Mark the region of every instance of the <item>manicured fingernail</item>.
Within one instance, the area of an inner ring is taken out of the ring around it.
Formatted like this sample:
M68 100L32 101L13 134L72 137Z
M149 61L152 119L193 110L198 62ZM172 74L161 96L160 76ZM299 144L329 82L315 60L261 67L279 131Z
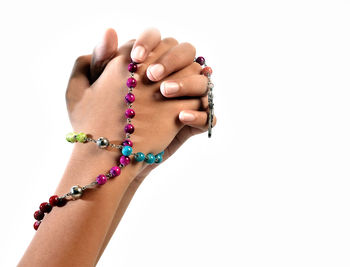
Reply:
M179 119L184 122L191 122L195 120L195 117L192 113L181 111L179 115Z
M94 52L95 58L97 61L102 59L106 49L106 33L105 31L100 41L95 47Z
M162 82L160 86L160 90L163 95L170 95L174 94L178 92L180 88L179 89L179 84L175 82Z
M144 47L142 46L137 46L132 50L131 54L131 58L136 62L140 62L144 60L145 55L146 51Z
M153 81L157 81L162 78L162 76L164 72L164 66L161 64L156 64L148 67L147 71L147 75L149 79Z

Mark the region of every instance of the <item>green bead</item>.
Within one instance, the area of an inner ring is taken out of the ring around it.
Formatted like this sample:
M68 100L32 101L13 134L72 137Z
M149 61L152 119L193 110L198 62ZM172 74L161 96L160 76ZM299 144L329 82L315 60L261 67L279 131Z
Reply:
M71 143L77 142L76 141L76 139L77 133L73 132L74 133L68 133L66 136L66 140Z
M145 158L145 162L149 164L153 164L155 161L155 157L152 153L148 153Z
M155 158L155 163L161 163L163 159L162 154L163 153L160 153L156 155Z
M76 139L78 142L83 143L87 141L87 135L85 133L81 132L78 134L77 133Z
M142 161L146 158L145 157L144 153L140 152L137 152L135 155L135 159L137 162L141 162Z

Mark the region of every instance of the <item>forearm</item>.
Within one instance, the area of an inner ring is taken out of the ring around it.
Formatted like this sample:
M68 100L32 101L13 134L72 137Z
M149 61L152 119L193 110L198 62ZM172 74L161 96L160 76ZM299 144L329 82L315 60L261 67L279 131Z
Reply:
M63 266L68 262L73 266L94 266L116 213L121 203L122 198L140 169L140 165L131 164L122 169L122 175L109 180L105 185L97 186L98 188L85 191L81 199L74 201L69 201L65 206L60 208L56 207L48 214L46 215L21 261L19 266ZM88 146L78 145L74 150L65 172L56 192L57 195L62 195L68 191L74 185L85 185L90 183L99 174L104 173L111 167L115 165L115 158L116 154L102 150L94 151Z

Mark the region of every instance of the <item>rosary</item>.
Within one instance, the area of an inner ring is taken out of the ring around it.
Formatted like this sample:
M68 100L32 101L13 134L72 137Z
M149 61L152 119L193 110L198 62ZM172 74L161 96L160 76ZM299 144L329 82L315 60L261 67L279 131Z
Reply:
M137 153L133 152L133 142L129 139L136 128L131 124L132 120L135 116L135 111L133 108L133 103L135 100L135 95L132 93L137 84L137 80L133 77L138 68L137 63L131 62L128 66L128 71L130 72L130 76L125 83L128 88L128 92L125 96L125 100L127 107L125 114L127 123L124 128L125 138L121 145L111 144L107 138L101 137L96 140L82 132L78 133L75 132L66 134L66 140L71 143L84 143L91 142L96 144L99 148L103 149L110 147L120 150L122 155L120 156L116 166L114 166L104 174L99 174L93 182L84 186L74 185L69 192L61 196L54 195L49 198L49 202L45 202L41 203L38 210L34 213L35 222L33 226L36 231L38 229L46 213L50 212L54 206L61 207L65 206L68 201L79 199L87 189L104 185L109 179L113 179L121 174L121 170L131 162L131 158L133 158L135 162L145 162L148 164L157 164L162 163L164 151L157 154L138 152ZM204 57L197 57L194 61L202 66L201 74L205 75L208 79L207 89L208 97L208 105L209 109L208 116L208 137L210 138L212 134L212 130L214 114L213 91L214 86L211 80L212 69L206 65Z

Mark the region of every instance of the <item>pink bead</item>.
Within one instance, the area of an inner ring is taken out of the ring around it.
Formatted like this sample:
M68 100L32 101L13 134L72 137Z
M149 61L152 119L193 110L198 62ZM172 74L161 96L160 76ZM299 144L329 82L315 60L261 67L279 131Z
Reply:
M121 173L121 168L119 166L115 166L111 168L109 172L110 176L113 177L119 176Z
M125 166L129 164L130 162L130 158L127 156L122 155L119 160L120 164L124 165Z
M122 143L123 146L128 146L132 147L133 146L133 142L129 139L125 139Z
M135 78L131 77L129 78L128 79L126 83L127 87L131 88L135 88L137 84L137 82Z
M103 174L99 175L96 179L96 182L100 185L102 185L106 183L107 181L107 177L104 175Z
M135 117L135 111L134 110L129 108L129 109L126 110L125 114L126 118L131 118Z
M125 126L124 131L127 133L132 134L134 131L135 130L133 125L132 124L128 124L126 125Z
M131 72L136 72L137 70L137 65L136 64L132 62L132 64L131 62L128 66L128 71Z
M133 103L135 100L135 98L134 94L130 93L128 93L125 97L125 101L128 103Z

